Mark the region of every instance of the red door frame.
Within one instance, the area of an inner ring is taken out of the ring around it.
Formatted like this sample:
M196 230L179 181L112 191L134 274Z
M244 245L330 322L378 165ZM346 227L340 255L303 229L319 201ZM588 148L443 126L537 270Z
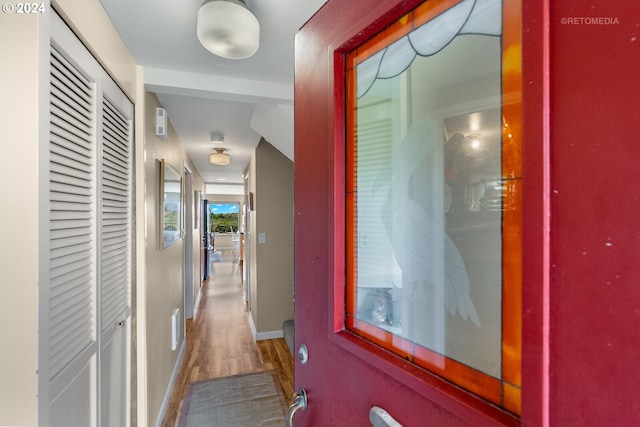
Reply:
M545 24L548 20L548 1L523 1L523 81L535 83L523 85L524 155L524 202L528 207L524 212L523 250L526 255L523 267L523 384L521 421L448 383L345 331L342 314L333 311L344 282L344 160L343 97L343 82L335 82L335 72L343 69L342 55L382 28L419 4L422 0L361 0L347 3L335 0L327 3L303 28L296 37L295 131L296 149L295 175L296 319L296 346L305 343L309 348L309 364L303 367L297 360L295 368L296 388L305 388L310 399L307 412L296 415L297 425L364 425L371 404L379 404L406 426L420 425L428 419L431 424L441 426L466 425L512 425L535 426L548 425L548 399L547 368L549 239L548 234L549 191L548 167L549 128L548 111L548 36Z
M522 346L522 403L521 426L549 426L549 352L548 339L549 335L550 253L550 145L550 82L549 67L550 45L549 22L550 0L523 0L522 11L523 136L523 206L523 225Z

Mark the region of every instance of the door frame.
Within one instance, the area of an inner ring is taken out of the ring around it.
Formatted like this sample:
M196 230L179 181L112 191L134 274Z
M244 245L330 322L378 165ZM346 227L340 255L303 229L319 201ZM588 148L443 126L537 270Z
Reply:
M201 236L202 242L201 249L203 256L201 263L203 267L201 281L209 279L210 273L210 264L211 260L209 254L210 233L209 226L210 228L209 209L209 200L205 198L202 200L201 211Z
M522 17L523 81L536 83L523 85L523 141L525 162L523 175L524 221L527 226L523 231L523 284L522 413L520 419L497 409L440 378L414 366L345 330L343 310L338 309L344 294L345 258L343 225L344 219L344 79L338 78L344 70L344 55L383 28L420 4L422 0L401 1L397 0L358 2L358 7L331 0L296 34L296 94L295 111L296 171L295 196L296 206L295 227L296 347L318 340L330 343L321 351L331 355L331 364L337 365L335 357L350 363L356 360L361 374L360 386L351 386L351 392L373 393L363 385L375 385L376 378L383 380L388 388L407 387L420 395L422 400L443 409L472 424L503 425L548 425L548 349L545 339L548 335L549 253L548 213L549 209L549 111L548 42L549 1L522 1ZM313 383L319 379L309 372L315 349L309 345L310 363L306 366L295 360L295 389L306 388L309 395L309 408L299 421L315 420L313 397L315 388L322 396L321 387ZM323 316L304 319L309 308L307 298L327 308ZM321 406L336 416L344 416L352 410L339 408L336 402ZM319 320L326 322L326 327L309 325ZM421 400L412 395L408 401ZM321 145L315 141L333 141Z
M183 200L184 206L184 220L183 224L184 228L184 258L183 277L184 307L184 319L183 324L186 328L186 320L193 318L194 314L195 301L194 294L194 262L193 239L194 231L193 199L194 195L193 190L193 174L190 168L185 164L183 168L184 174L184 196Z

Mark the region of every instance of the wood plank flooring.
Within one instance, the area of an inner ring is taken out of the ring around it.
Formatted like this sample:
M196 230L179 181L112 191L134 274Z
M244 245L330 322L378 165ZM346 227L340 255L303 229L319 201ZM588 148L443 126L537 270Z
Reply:
M187 342L185 351L161 425L165 427L174 427L178 425L179 417L186 388L189 382L232 375L274 369L287 400L287 405L291 405L294 385L293 376L293 358L283 339L264 340L257 343L253 340L247 314L247 307L244 301L239 265L228 262L211 263L212 271L209 281L204 283L201 292L201 298L193 321L187 321Z

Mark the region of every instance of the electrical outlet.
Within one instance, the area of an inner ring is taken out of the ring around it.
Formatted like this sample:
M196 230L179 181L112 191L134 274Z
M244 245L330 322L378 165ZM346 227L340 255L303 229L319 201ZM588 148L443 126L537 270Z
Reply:
M261 244L267 243L266 242L266 234L264 233L259 233L258 235L259 239L258 243Z

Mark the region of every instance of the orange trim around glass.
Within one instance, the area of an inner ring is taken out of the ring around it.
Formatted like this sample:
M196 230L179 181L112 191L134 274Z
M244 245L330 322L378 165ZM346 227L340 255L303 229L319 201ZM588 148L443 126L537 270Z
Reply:
M521 414L522 298L522 114L521 92L522 88L521 49L521 0L503 0L502 67L502 109L503 123L502 146L502 177L505 189L502 221L503 275L502 298L502 378L495 378L447 357L424 348L372 324L357 319L357 165L356 150L357 146L356 129L357 106L356 89L356 65L383 49L412 30L459 3L461 0L432 0L426 2L407 14L346 56L346 169L345 179L346 189L346 274L345 327L356 334L402 357L514 414Z
M503 215L503 268L502 376L504 387L502 406L513 413L521 414L522 308L522 220L523 216L522 179L522 58L521 35L521 1L503 1L502 67L502 106L503 120L502 143L502 168L503 179L506 184L506 194Z

